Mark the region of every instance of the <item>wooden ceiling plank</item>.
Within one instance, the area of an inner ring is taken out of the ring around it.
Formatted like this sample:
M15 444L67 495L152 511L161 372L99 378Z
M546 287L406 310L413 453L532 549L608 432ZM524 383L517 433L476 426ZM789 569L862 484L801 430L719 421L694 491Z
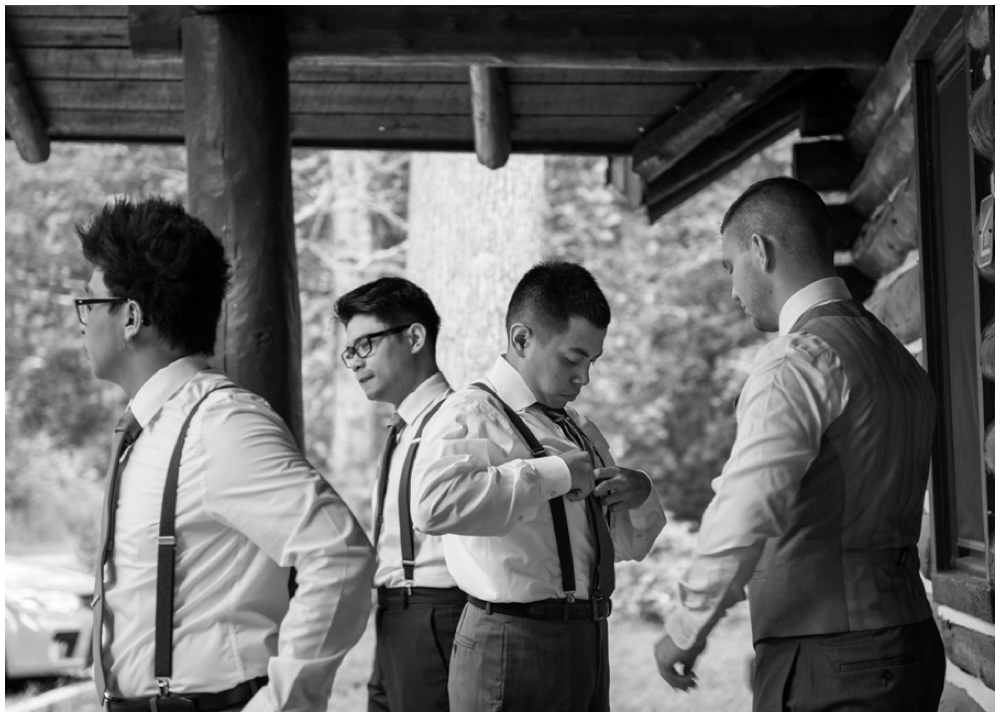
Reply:
M768 70L754 73L727 73L698 95L686 106L644 136L637 144L632 153L633 169L649 183L668 170L705 140L720 131L734 118L759 100L790 74L789 70Z
M491 170L503 167L508 160L511 152L510 128L511 124L511 107L505 69L480 65L472 65L469 69L471 96L472 119L476 153L479 162Z
M45 162L50 152L50 142L48 134L9 37L7 36L5 50L5 129L14 141L20 155L26 162L33 163Z
M130 50L122 48L91 48L71 49L49 48L27 48L19 52L25 74L30 80L89 79L118 79L179 81L183 79L183 65L180 59L136 61Z
M175 81L168 82L121 80L95 81L67 80L52 80L36 83L35 87L40 105L48 111L57 110L83 110L136 112L179 111L184 109L183 82Z
M284 14L292 57L321 56L346 64L475 64L536 67L689 70L750 70L768 68L864 67L881 65L889 54L886 31L896 32L905 22L910 10L888 6L780 6L776 7L666 6L616 7L613 13L602 7L500 6L496 7L420 6L295 6L273 10ZM159 29L169 44L176 33L169 7L161 6ZM132 47L140 55L143 47Z
M12 38L18 49L33 47L77 48L89 47L129 48L128 25L125 18L103 18L68 17L64 18L19 18L9 24Z
M18 18L33 17L107 17L126 18L129 6L125 5L5 5L5 16Z

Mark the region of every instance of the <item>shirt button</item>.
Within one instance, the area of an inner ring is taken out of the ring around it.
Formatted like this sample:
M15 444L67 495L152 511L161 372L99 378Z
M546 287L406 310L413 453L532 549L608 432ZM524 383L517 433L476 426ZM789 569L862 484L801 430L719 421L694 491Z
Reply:
M551 491L550 494L551 497L553 497L557 494L556 493L555 491Z
M518 516L518 520L519 522L523 521L523 516Z

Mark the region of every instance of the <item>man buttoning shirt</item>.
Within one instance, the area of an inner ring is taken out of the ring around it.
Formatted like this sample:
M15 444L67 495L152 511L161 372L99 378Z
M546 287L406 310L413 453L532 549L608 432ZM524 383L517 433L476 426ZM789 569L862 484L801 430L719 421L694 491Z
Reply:
M394 410L373 491L373 536L378 562L374 583L378 593L375 664L368 686L368 711L448 711L448 670L455 632L466 598L447 569L441 538L415 533L411 524L409 480L416 450L427 444L419 431L452 390L436 364L435 347L441 321L428 295L412 282L395 277L378 279L341 296L334 305L337 318L346 328L348 347L341 356L370 400L390 403Z
M85 299L75 301L95 377L120 385L131 401L116 433L107 491L95 600L94 669L99 696L109 711L325 710L338 665L363 633L370 608L369 582L374 571L374 553L359 523L331 486L302 456L284 422L263 399L239 387L208 364L229 279L229 266L221 243L202 222L186 213L181 205L156 198L140 202L118 201L108 206L80 233L84 255L94 268ZM290 600L288 586L291 567L297 572L297 592Z
M759 331L778 331L779 336L762 350L740 396L737 409L738 431L730 458L712 486L716 494L702 520L696 557L679 585L679 604L668 619L667 634L654 649L662 677L676 688L687 690L696 683L691 669L716 621L748 588L755 653L753 686L754 710L937 710L946 667L943 649L918 571L917 543L928 474L935 401L927 375L894 336L851 295L834 270L830 217L815 191L791 178L775 178L752 185L729 209L722 223L723 263L732 276L733 293Z
M588 383L591 366L601 355L611 312L594 278L582 267L564 262L546 262L531 268L515 288L507 313L508 348L481 382L454 393L428 424L414 471L414 521L420 531L443 536L448 567L470 599L456 634L449 686L452 710L609 710L607 619L614 582L614 560L643 559L666 520L646 473L614 465L604 438L594 424L568 406Z

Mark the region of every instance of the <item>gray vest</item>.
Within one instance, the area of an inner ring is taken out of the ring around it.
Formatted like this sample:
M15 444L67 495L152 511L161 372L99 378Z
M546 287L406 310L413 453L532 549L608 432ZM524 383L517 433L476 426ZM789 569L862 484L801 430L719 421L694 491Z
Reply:
M914 623L930 617L931 611L918 571L917 543L929 470L935 400L928 376L887 328L857 301L839 301L815 307L801 317L791 332L815 335L828 344L843 364L849 383L849 399L844 410L823 435L819 454L806 473L792 505L790 527L783 536L767 540L760 562L748 585L753 639L860 631Z

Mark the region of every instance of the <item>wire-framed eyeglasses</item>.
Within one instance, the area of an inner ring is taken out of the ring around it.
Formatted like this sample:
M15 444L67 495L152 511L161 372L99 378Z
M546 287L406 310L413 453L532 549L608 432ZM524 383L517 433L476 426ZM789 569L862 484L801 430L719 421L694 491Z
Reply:
M85 327L89 316L94 305L103 304L116 304L129 302L127 298L109 297L107 298L96 298L74 299L75 306L78 319L81 325Z
M374 349L373 340L386 336L403 332L409 328L413 324L407 324L390 328L385 330L364 335L355 340L354 344L346 348L341 354L342 360L346 367L351 368L350 362L355 358L365 359L371 355Z

